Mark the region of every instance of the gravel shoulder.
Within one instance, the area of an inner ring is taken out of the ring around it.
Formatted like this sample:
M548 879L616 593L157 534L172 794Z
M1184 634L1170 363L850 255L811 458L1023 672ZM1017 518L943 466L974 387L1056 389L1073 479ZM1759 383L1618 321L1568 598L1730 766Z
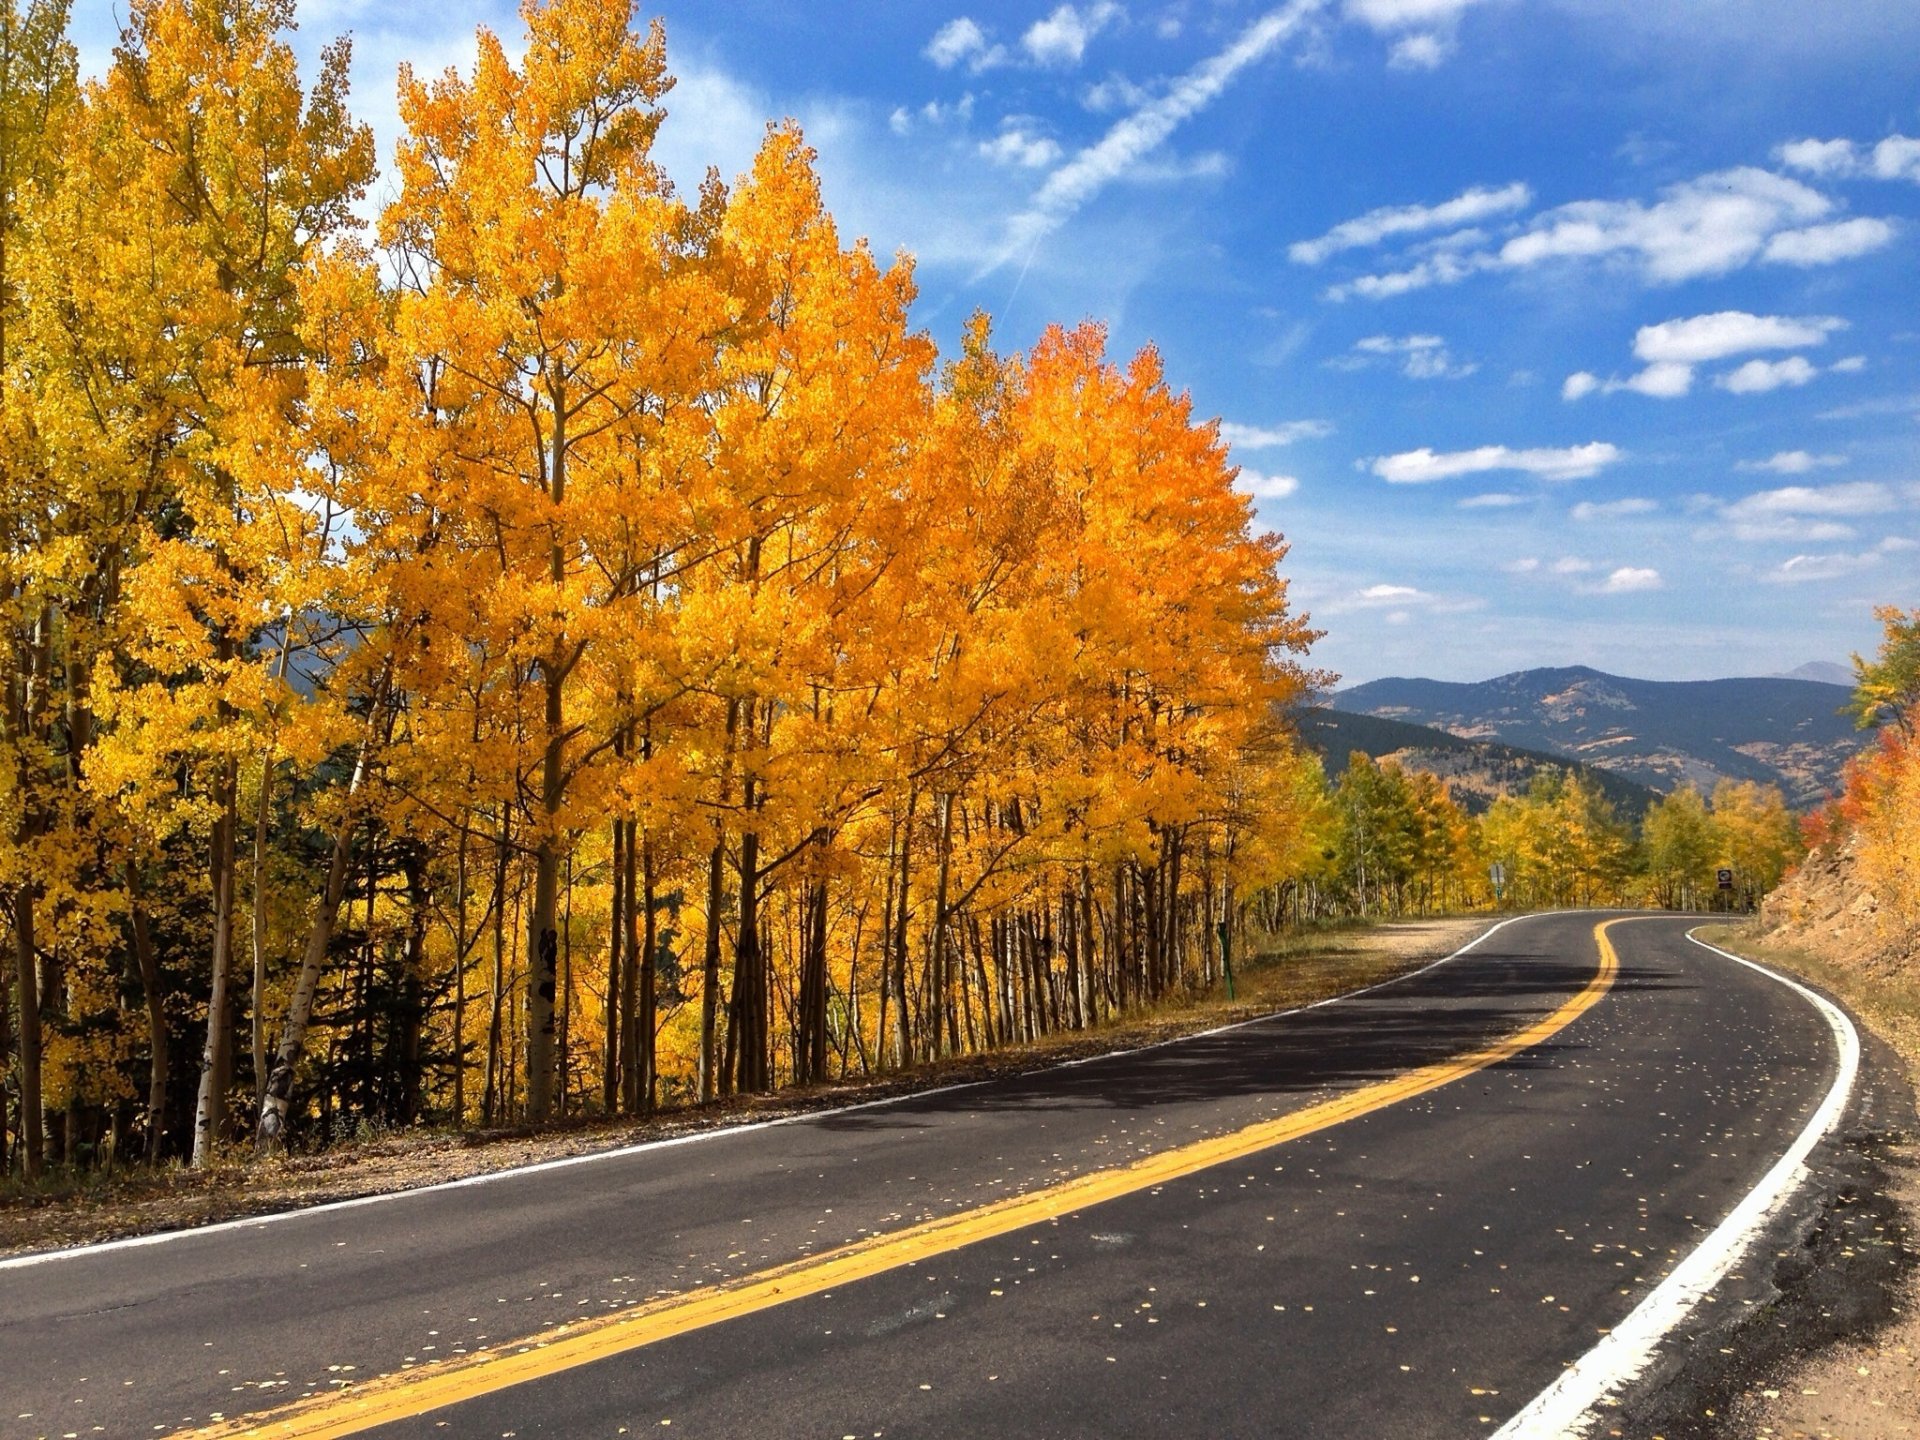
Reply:
M1333 997L1394 978L1451 953L1490 927L1490 919L1477 917L1376 925L1283 937L1243 964L1235 1001L1218 992L1105 1027L872 1079L663 1112L649 1120L581 1120L544 1129L461 1133L414 1132L263 1163L233 1155L206 1172L130 1170L67 1190L0 1191L0 1256L173 1230L429 1185L561 1158L600 1152L695 1132L764 1121L1040 1069L1084 1057L1147 1045Z

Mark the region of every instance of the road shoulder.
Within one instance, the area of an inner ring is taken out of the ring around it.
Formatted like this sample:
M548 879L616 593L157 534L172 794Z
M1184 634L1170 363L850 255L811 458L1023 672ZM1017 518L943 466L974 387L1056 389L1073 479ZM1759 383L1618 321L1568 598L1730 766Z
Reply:
M1245 968L1236 1001L1217 994L1091 1031L1062 1033L1042 1042L916 1068L904 1074L667 1112L652 1120L585 1123L534 1133L403 1135L272 1163L227 1165L204 1175L175 1169L72 1196L19 1197L0 1207L0 1258L95 1242L174 1231L401 1191L626 1149L662 1140L788 1119L955 1086L1019 1075L1118 1051L1130 1050L1338 997L1406 975L1463 947L1500 918L1479 916L1406 922L1307 934L1284 940Z
M1859 1083L1840 1132L1813 1155L1804 1196L1755 1249L1756 1260L1723 1287L1682 1350L1622 1411L1611 1435L1661 1436L1668 1440L1716 1440L1720 1437L1846 1437L1850 1440L1888 1440L1920 1434L1920 1128L1913 1084L1920 1039L1874 982L1798 950L1767 943L1743 927L1719 926L1698 932L1704 940L1794 976L1848 1009L1862 1035L1863 1053Z

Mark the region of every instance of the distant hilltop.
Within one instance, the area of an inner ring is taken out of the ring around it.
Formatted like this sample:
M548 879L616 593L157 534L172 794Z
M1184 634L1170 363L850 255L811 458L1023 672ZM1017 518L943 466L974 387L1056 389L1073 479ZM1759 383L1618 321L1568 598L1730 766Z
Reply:
M1855 683L1855 673L1851 666L1823 660L1813 660L1799 666L1793 670L1770 678L1805 680L1842 686L1851 689Z
M1794 806L1811 806L1838 788L1845 763L1866 741L1843 709L1851 694L1852 671L1830 662L1814 661L1785 676L1671 682L1631 679L1580 666L1524 670L1473 684L1395 677L1356 685L1327 697L1328 710L1428 727L1454 737L1555 756L1603 770L1651 791L1668 792L1690 783L1707 792L1721 779L1777 784Z

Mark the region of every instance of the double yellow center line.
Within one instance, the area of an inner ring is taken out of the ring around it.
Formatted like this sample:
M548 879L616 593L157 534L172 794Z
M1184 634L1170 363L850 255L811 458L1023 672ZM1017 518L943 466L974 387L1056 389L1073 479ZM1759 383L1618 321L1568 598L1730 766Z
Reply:
M948 1217L929 1220L737 1279L562 1326L504 1348L382 1376L357 1386L187 1433L186 1440L252 1435L284 1440L329 1440L427 1413L847 1284L1194 1174L1403 1102L1502 1062L1555 1035L1597 1003L1612 985L1619 963L1606 933L1613 920L1594 927L1599 968L1583 989L1541 1020L1490 1045L1214 1138L1173 1148L1127 1165L1088 1174Z

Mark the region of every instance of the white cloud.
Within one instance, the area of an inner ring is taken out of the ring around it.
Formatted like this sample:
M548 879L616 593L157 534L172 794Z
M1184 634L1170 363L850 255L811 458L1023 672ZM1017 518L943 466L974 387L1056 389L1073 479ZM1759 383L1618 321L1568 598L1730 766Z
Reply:
M1042 168L1055 162L1061 153L1059 145L1050 138L1029 133L1018 119L1007 123L999 135L990 141L982 142L978 147L980 155L999 164L1030 168Z
M1241 467L1234 483L1241 492L1255 499L1281 499L1288 498L1297 493L1299 486L1298 478L1288 475L1270 475Z
M1727 273L1758 259L1772 234L1826 218L1833 202L1800 182L1749 166L1706 175L1665 188L1656 202L1580 200L1537 216L1526 232L1506 242L1498 254L1503 266L1525 267L1551 260L1619 256L1638 262L1649 279L1661 284Z
M1778 233L1768 241L1762 258L1771 262L1807 267L1829 264L1870 253L1891 243L1895 234L1893 224L1883 219L1863 217Z
M1569 576L1589 573L1598 568L1594 562L1576 556L1563 556L1549 567L1552 573L1563 576Z
M1362 23L1380 34L1398 36L1390 50L1389 61L1392 68L1430 70L1438 67L1454 49L1452 36L1460 17L1477 0L1347 0L1345 11L1349 19Z
M1883 139L1869 149L1847 139L1822 140L1804 139L1779 146L1775 153L1783 164L1806 173L1833 178L1871 178L1920 182L1920 139L1894 134Z
M1365 337L1353 346L1354 355L1349 362L1342 362L1338 368L1362 368L1373 358L1399 359L1401 372L1411 379L1460 379L1471 375L1479 368L1477 364L1456 362L1441 336L1416 334L1403 337L1380 335Z
M1839 176L1851 173L1857 164L1856 150L1853 141L1842 139L1826 141L1805 139L1776 146L1775 155L1787 167L1818 176Z
M1608 502L1581 502L1573 507L1571 513L1573 519L1580 522L1610 519L1654 513L1660 509L1658 502L1645 498L1632 497Z
M1599 590L1603 593L1612 594L1644 591L1662 588L1663 582L1658 570L1650 568L1621 567L1613 570Z
M1816 377L1819 371L1802 356L1795 355L1779 361L1754 359L1717 378L1715 384L1735 394L1765 393L1786 386L1801 387Z
M1316 265L1342 250L1373 246L1390 237L1441 229L1450 229L1520 210L1532 203L1532 192L1526 184L1517 182L1500 188L1474 187L1445 202L1432 206L1412 205L1380 208L1338 225L1316 239L1294 243L1288 250L1289 258L1298 264Z
M1778 474L1804 474L1816 469L1837 467L1847 464L1847 457L1833 454L1814 454L1805 450L1780 451L1768 459L1761 461L1741 461L1735 468L1742 471L1766 471Z
M1759 350L1795 349L1824 343L1830 333L1847 327L1838 317L1800 317L1762 316L1740 311L1726 311L1671 320L1638 329L1633 353L1647 365L1637 374L1602 382L1588 371L1569 376L1562 389L1563 399L1577 400L1597 391L1610 394L1625 390L1656 398L1680 398L1690 393L1696 364ZM1819 372L1806 360L1796 357L1777 363L1754 361L1717 382L1738 393L1774 388L1780 384L1804 384Z
M1646 366L1642 371L1623 380L1609 382L1604 388L1610 393L1621 389L1654 398L1672 399L1684 397L1692 388L1693 370L1690 365L1668 361L1661 361Z
M1871 551L1861 554L1845 553L1797 554L1768 573L1765 578L1775 583L1800 583L1826 581L1846 577L1874 567L1880 562L1880 554Z
M1345 11L1348 17L1381 32L1417 27L1428 28L1455 22L1477 0L1347 0Z
M1748 495L1724 507L1724 513L1734 519L1753 519L1786 515L1799 516L1861 516L1888 512L1899 508L1899 499L1888 486L1873 482L1847 482L1819 487L1789 486Z
M1827 543L1851 539L1858 533L1854 527L1840 522L1783 515L1779 518L1736 520L1731 523L1731 536L1744 543L1787 543L1796 544Z
M1762 316L1740 311L1723 311L1644 326L1635 335L1634 352L1637 358L1649 362L1703 363L1755 351L1802 348L1823 343L1830 333L1847 328L1846 320L1825 316L1803 317Z
M1304 439L1324 438L1333 433L1333 426L1325 421L1311 419L1286 422L1277 426L1266 427L1224 422L1220 425L1220 436L1236 449L1255 450L1283 447Z
M1425 448L1375 459L1370 467L1374 474L1393 484L1429 483L1460 476L1495 471L1519 471L1551 482L1587 478L1623 458L1623 452L1608 442L1593 442L1586 445L1561 449L1540 448L1515 450L1505 446L1486 446L1459 452L1441 453Z
M969 70L976 73L1005 63L1007 58L1004 47L990 43L987 34L978 23L962 15L950 21L938 30L924 49L922 54L940 69L951 69L964 62Z
M1124 108L1131 109L1144 105L1152 98L1151 91L1116 73L1101 81L1090 85L1081 94L1081 104L1087 109L1096 113L1107 113Z
M1537 572L1540 568L1541 563L1537 557L1524 557L1502 564L1501 569L1507 573L1516 574L1527 574Z
M990 267L1002 265L1055 230L1109 185L1121 178L1158 147L1185 121L1211 104L1245 69L1270 55L1324 5L1325 0L1296 0L1263 16L1240 33L1233 43L1176 79L1165 95L1147 102L1116 122L1098 142L1080 152L1049 175L1026 209L1010 221L1007 243Z
M1530 503L1529 497L1505 492L1491 492L1465 498L1458 502L1458 509L1499 509L1516 507Z
M1423 592L1413 587L1384 583L1371 586L1359 593L1357 599L1371 604L1392 603L1427 598Z
M1439 68L1452 53L1455 47L1450 40L1434 33L1416 33L1397 40L1389 50L1389 67L1400 70L1433 70Z
M1070 4L1062 4L1048 16L1032 25L1022 37L1021 46L1037 64L1070 68L1079 64L1091 39L1121 14L1119 5L1102 0L1081 10Z
M1551 262L1598 261L1633 267L1651 284L1668 284L1724 274L1757 263L1821 266L1862 255L1889 242L1895 233L1890 222L1869 218L1833 220L1834 201L1798 180L1753 166L1705 174L1664 188L1654 200L1585 200L1563 205L1536 215L1496 248L1453 250L1399 269L1357 278L1327 292L1331 300L1357 295L1378 299L1436 285L1456 283L1480 271L1523 269ZM1304 263L1314 263L1346 245L1332 245L1340 230L1294 247L1289 253ZM1416 206L1374 212L1348 224L1362 226L1374 218L1405 214L1412 218L1431 213ZM1374 236L1353 243L1376 243Z

